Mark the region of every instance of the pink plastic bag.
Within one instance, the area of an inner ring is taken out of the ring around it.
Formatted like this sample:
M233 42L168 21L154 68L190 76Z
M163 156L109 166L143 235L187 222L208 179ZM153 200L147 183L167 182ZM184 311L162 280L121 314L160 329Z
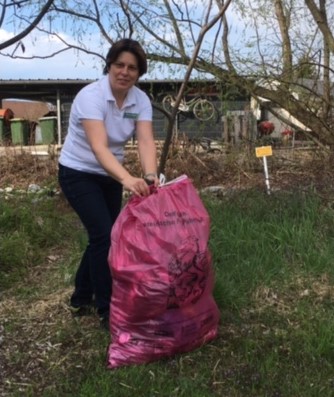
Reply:
M111 247L108 258L113 280L113 289L110 307L110 319L111 341L108 350L108 369L126 365L146 363L192 350L215 338L217 334L219 318L219 311L212 296L213 284L213 272L208 244L210 222L208 214L191 182L185 175L154 190L149 197L132 197L121 212L113 228L111 235Z

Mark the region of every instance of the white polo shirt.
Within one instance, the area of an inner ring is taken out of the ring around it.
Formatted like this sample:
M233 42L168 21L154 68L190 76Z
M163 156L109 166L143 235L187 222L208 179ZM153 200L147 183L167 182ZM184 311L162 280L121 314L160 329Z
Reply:
M89 144L81 122L84 119L100 120L104 121L109 141L109 149L117 158L122 164L124 156L124 147L127 141L134 135L137 121L147 120L152 121L152 105L147 95L137 87L133 86L129 91L121 110L117 107L116 101L112 93L109 81L109 77L106 75L99 80L88 85L81 89L75 98L72 105L70 115L68 131L60 155L59 160L60 164L77 170L82 171L107 175L107 174L95 157Z

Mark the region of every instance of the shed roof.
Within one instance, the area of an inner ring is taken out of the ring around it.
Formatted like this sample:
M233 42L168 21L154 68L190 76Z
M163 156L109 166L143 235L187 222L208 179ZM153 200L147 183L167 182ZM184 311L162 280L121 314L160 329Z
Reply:
M58 94L63 97L66 96L72 97L76 95L79 90L86 85L97 80L87 79L18 79L0 80L0 100L8 98L26 99L52 101L56 98ZM151 87L157 87L157 89L169 87L174 87L179 85L184 81L180 80L147 80L141 79L138 84L144 89L151 89ZM215 80L190 80L190 85L195 84L198 86L205 85L213 86L221 84Z

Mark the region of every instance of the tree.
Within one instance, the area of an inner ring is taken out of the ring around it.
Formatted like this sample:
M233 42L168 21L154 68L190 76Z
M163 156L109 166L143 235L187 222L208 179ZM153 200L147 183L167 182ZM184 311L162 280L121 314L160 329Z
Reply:
M333 3L320 0L318 4L313 0L234 0L229 8L229 13L221 12L224 7L224 0L189 0L185 1L165 0L114 0L67 1L55 0L53 7L48 10L49 26L39 24L38 29L46 34L57 35L63 42L63 52L73 48L96 55L105 53L104 47L120 37L132 37L141 41L147 50L152 69L170 71L170 75L182 77L191 61L196 48L198 35L208 21L219 15L219 19L209 33L204 37L192 66L198 74L221 81L223 85L240 87L254 97L268 99L267 106L281 107L307 127L318 142L332 147L334 144L331 85L332 76L331 59L334 50L333 25ZM301 62L310 69L315 71L316 82L310 84L309 79L300 79ZM72 43L66 42L60 35L61 29L74 38Z
M320 60L314 59L319 53L324 53L322 34L314 20L314 16L300 0L280 1L259 0L255 3L247 2L238 3L238 13L248 20L256 34L246 40L247 56L238 57L239 63L240 61L250 69L255 67L256 73L256 79L253 85L242 77L239 81L246 85L253 96L269 100L266 104L270 107L281 107L311 130L313 138L326 145L333 146L334 140L331 117L324 118L325 110L331 103L330 96L324 96L324 84L318 84L326 82L326 71L332 73L326 64L324 55ZM303 58L308 60L308 67L318 70L315 82L298 78L298 69L300 72L300 62ZM332 22L322 17L322 24L327 23L327 34ZM249 12L244 12L247 7ZM284 121L289 122L283 117Z
M196 62L204 39L206 34L211 28L215 26L218 21L224 16L227 9L231 1L232 0L227 0L225 4L219 11L217 15L210 20L210 12L206 13L205 21L199 33L195 42L195 46L194 51L188 64L187 70L184 76L183 81L177 95L174 107L170 116L169 117L166 138L163 149L159 167L159 172L163 173L165 168L166 163L169 149L172 138L173 132L173 127L177 113L179 105L185 92L186 86L190 78L193 69ZM194 33L193 36L195 38Z

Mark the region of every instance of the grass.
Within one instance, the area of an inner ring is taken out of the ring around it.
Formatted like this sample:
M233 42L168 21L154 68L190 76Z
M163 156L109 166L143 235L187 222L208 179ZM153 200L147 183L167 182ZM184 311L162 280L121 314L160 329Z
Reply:
M211 216L211 247L216 278L214 295L221 311L221 323L218 337L215 341L189 353L141 366L126 367L111 371L106 369L106 351L109 341L108 335L99 329L96 316L73 319L66 309L66 303L71 291L73 276L86 237L75 216L59 196L37 200L35 195L14 195L7 200L0 199L0 347L0 396L87 397L154 397L213 397L217 396L238 397L313 397L334 395L334 314L333 310L334 290L333 252L334 248L334 211L327 203L323 202L312 192L277 192L269 196L255 189L235 195L218 198L206 196L203 200Z

